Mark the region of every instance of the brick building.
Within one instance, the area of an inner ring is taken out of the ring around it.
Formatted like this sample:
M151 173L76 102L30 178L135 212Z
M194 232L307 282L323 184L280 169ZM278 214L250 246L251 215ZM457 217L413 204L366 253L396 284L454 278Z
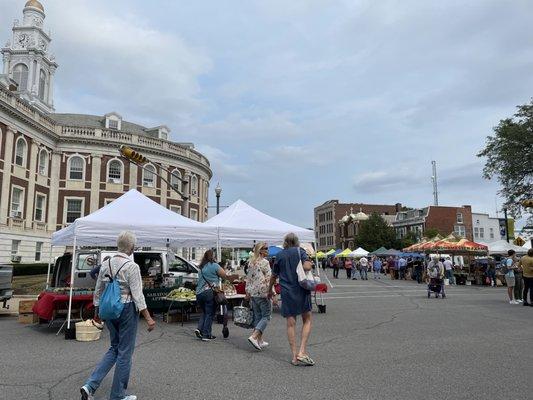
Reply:
M437 206L430 206L423 208L398 212L393 225L396 231L398 238L403 238L410 232L414 232L418 238L421 238L426 230L431 229L436 229L446 236L452 232L473 241L472 213L471 206L465 205L461 207Z
M348 238L352 238L352 247L353 245L353 238L357 232L349 230L351 225L356 231L356 224L350 224L350 221L357 221L357 214L363 214L370 215L373 213L377 213L387 219L391 219L403 206L399 203L392 205L381 205L358 203L340 203L339 200L329 200L319 206L315 207L314 212L315 228L318 250L324 251L336 247L349 247L350 244ZM344 219L343 223L340 221L347 216L349 220Z

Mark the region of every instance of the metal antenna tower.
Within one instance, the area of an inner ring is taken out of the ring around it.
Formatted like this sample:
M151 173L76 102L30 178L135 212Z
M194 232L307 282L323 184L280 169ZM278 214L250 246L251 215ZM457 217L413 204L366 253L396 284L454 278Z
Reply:
M432 161L432 177L433 187L434 205L438 207L438 189L437 174L437 170L436 161Z

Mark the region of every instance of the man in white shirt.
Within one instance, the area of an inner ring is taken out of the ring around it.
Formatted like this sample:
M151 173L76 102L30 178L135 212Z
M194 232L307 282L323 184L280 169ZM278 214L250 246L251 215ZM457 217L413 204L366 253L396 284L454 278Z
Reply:
M360 266L360 270L361 280L368 280L368 275L367 277L368 269L368 260L366 257L362 257L359 261Z
M445 274L446 277L449 281L450 285L455 285L455 279L453 269L453 264L449 256L446 258L444 262Z

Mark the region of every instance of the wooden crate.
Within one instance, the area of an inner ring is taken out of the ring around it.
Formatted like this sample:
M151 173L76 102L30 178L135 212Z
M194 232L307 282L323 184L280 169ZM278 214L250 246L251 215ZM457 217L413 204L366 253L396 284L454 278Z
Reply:
M19 314L28 314L34 312L32 311L34 304L38 301L36 300L20 300L19 303L19 311L18 309Z
M39 322L39 319L37 314L29 313L25 313L23 314L19 314L18 321L19 323L26 324L34 324Z

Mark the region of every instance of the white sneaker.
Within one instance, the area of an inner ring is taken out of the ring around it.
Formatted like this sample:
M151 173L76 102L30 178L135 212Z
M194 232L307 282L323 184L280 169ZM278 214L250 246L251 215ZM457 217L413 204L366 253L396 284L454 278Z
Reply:
M519 304L517 301L513 300L509 302L511 303L509 304L517 305L515 304Z
M522 300L517 300L517 303L521 303L524 301Z
M81 400L94 400L94 397L91 392L88 386L86 385L85 385L80 388L81 398Z
M269 343L265 341L262 341L260 344L261 348L264 348L269 346Z
M248 339L249 343L258 350L262 350L261 346L258 341L251 336Z
M133 395L129 395L125 397L121 400L137 400L137 396Z

